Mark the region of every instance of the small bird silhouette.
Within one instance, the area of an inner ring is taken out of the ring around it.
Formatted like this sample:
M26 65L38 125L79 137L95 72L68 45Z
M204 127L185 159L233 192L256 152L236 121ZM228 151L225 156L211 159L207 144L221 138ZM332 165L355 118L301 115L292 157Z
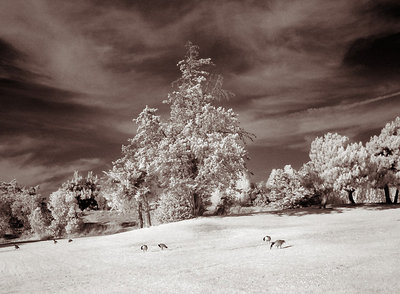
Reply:
M146 245L142 245L141 248L142 251L144 252L148 250L148 246Z
M272 242L270 248L271 250L274 245L278 248L282 249L283 242L284 243L287 241L283 240L279 240Z
M54 244L57 244L57 242L54 238L53 240Z
M161 250L167 249L168 248L165 244L161 243L157 245L159 246L157 247L161 248Z
M16 244L14 244L14 246L16 250L21 248Z
M73 241L74 240L70 239L68 241L69 243Z
M269 236L265 236L263 239L263 241L268 242L272 241L271 240L271 237Z

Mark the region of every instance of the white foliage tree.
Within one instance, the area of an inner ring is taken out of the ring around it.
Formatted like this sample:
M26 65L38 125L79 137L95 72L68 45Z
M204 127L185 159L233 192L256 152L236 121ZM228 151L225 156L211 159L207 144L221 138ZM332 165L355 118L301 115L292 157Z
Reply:
M266 186L271 201L278 203L281 207L286 208L293 208L299 206L303 201L307 199L312 195L302 184L300 176L298 172L289 165L287 165L282 169L273 169L267 181Z
M77 200L71 192L61 187L56 191L50 194L49 203L49 208L51 212L53 219L51 225L51 230L55 236L61 236L66 233L70 234L78 231L80 222L81 212L79 208ZM68 227L68 231L66 230Z
M322 196L325 203L327 196L334 192L339 196L343 190L347 193L349 203L355 204L353 195L356 189L364 185L368 178L368 155L366 150L361 143L349 143L349 139L345 136L334 133L327 133L322 137L318 137L312 142L310 152L310 162L303 167L302 172L305 180L309 182L316 192Z
M239 203L240 206L247 204L251 202L251 195L253 188L248 174L240 174L236 183L235 187L231 187L225 190L216 190L212 193L211 198L212 205L215 206L215 213L218 215L222 215L227 214L232 206Z
M400 184L400 117L397 117L394 121L387 123L378 136L373 136L366 145L370 160L370 171L371 185L376 188L380 188L384 189L386 203L392 203L392 200L390 196L390 185L397 187L396 194L394 203L398 201L398 188Z
M155 176L153 175L156 168L155 165L160 161L155 159L159 157L159 145L165 135L162 130L159 116L155 115L156 109L146 107L134 121L137 125L137 132L134 138L129 139L129 144L122 147L122 157L113 162L113 168L109 171L105 173L111 181L106 195L113 208L123 212L128 212L136 210L139 223L139 227L143 227L144 223L143 218L143 209L147 226L151 226L150 208L148 196L155 190L157 183Z
M218 190L222 191L235 186L239 175L247 172L246 163L248 156L245 147L245 139L252 138L250 134L244 131L239 125L238 117L232 110L214 106L213 103L229 95L228 91L222 90L222 77L212 77L203 67L212 65L211 60L199 58L198 47L189 42L186 46L187 52L185 59L178 63L182 76L175 84L176 90L169 94L165 103L169 104L171 109L169 121L164 126L164 136L159 145L157 160L156 171L161 186L170 194L186 195L185 203L190 202L191 216L197 216L202 214L205 208L209 203L209 199L213 191Z
M35 209L41 206L45 199L38 193L39 186L27 188L19 185L16 180L9 182L0 182L0 235L1 235L7 232L15 233L19 233L23 231L27 232L31 231L32 227L30 222L31 216Z
M238 179L236 184L236 188L237 192L235 193L236 198L242 202L246 202L249 201L250 194L252 191L252 184L250 181L249 175L247 174L241 174Z
M340 192L344 189L348 194L349 203L355 204L353 194L356 190L358 188L362 187L367 182L368 176L368 155L366 150L362 143L358 143L348 144L345 149L339 148L337 156L333 158L332 162L333 166L331 167L334 171L334 182L333 187L335 191Z
M333 189L325 183L324 179L320 176L319 172L315 167L314 162L310 161L302 165L299 171L299 175L302 185L313 194L313 197L319 198L321 207L325 208L328 200L328 196L332 193Z
M300 171L302 179L303 185L309 189L313 190L315 195L321 196L321 203L324 208L328 198L334 191L334 185L339 172L339 168L335 164L339 154L344 152L344 151L349 139L336 133L327 133L322 137L318 137L312 141L309 155L310 159L309 163L304 164Z
M76 170L72 178L64 183L62 185L59 189L51 194L49 200L49 208L53 217L52 228L54 235L60 236L66 234L64 233L71 234L78 232L83 223L82 216L82 211L86 209L93 209L97 208L97 204L96 197L98 196L100 189L98 178L90 171L86 177L82 177Z
M202 214L209 203L209 199L213 191L218 190L223 191L235 186L239 175L247 172L246 164L247 154L245 147L245 139L253 137L239 126L238 116L230 109L216 107L213 103L230 95L228 91L222 90L222 77L210 75L204 68L212 65L211 60L199 58L198 47L189 42L186 47L187 53L184 60L178 63L182 76L173 84L174 90L164 102L170 105L170 116L168 121L162 123L156 114L156 110L146 107L136 120L138 127L136 136L130 140L130 145L123 148L123 158L115 163L112 171L106 173L123 185L126 192L122 197L129 197L139 204L139 199L154 187L159 188L162 195L159 200L158 214L161 221L169 221L194 217ZM141 177L141 183L136 182Z
M47 208L47 206L41 206L43 207L38 207L30 214L29 219L30 224L32 229L36 234L39 238L47 237L52 235L51 226L52 216L51 218L51 213Z

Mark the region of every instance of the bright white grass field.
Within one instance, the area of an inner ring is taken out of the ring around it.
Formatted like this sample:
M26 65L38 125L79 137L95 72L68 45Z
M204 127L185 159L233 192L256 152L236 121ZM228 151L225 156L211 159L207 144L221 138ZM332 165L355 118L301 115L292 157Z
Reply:
M262 213L248 216L224 217L207 217L106 236L79 238L70 243L63 239L56 244L51 241L21 244L19 251L11 247L0 248L0 293L270 293L400 293L399 269L400 265L400 209L379 207L338 208L323 210L315 209L303 209L278 213ZM270 248L261 239L268 234L274 239L286 239L283 249ZM162 251L156 245L161 242L166 243L169 249ZM149 244L149 251L144 253L139 250L142 244Z

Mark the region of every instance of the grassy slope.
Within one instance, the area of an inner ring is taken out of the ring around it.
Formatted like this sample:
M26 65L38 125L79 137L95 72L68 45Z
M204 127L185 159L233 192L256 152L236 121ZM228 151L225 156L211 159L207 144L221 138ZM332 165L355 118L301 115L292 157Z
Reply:
M110 293L266 293L275 291L279 293L320 293L324 292L347 293L398 293L400 286L398 275L400 235L400 209L365 208L340 208L324 211L313 209L232 217L208 217L106 236L80 238L71 243L61 239L56 245L49 241L23 244L18 252L12 248L0 248L0 293L65 293L69 292ZM270 249L261 239L267 233L275 239L287 239L286 249ZM163 241L170 247L163 252L155 245ZM150 245L148 253L142 253L139 246L144 243Z

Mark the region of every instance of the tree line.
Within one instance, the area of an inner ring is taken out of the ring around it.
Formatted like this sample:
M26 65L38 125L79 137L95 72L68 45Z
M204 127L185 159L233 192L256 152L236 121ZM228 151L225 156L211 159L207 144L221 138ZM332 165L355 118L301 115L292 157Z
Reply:
M373 136L365 145L361 142L350 142L349 138L335 133L328 133L315 139L311 144L309 155L310 161L306 163L297 171L290 166L286 166L282 169L273 169L265 186L273 200L282 200L284 206L289 207L298 205L309 199L317 197L324 207L331 197L335 199L341 198L348 203L355 204L354 195L356 191L364 192L369 189L375 190L379 189L383 191L384 202L388 204L398 203L398 199L400 183L400 117L397 117L394 121L387 123L378 135ZM394 197L390 194L391 188L396 191ZM358 202L364 202L361 194Z
M0 237L10 235L10 237L28 236L33 233L42 238L61 236L78 232L83 223L82 219L83 211L90 209L107 209L106 199L99 193L101 185L98 177L89 172L86 178L75 172L72 178L61 185L58 190L50 194L50 197L42 196L39 191L39 187L23 187L14 180L10 182L0 182Z

